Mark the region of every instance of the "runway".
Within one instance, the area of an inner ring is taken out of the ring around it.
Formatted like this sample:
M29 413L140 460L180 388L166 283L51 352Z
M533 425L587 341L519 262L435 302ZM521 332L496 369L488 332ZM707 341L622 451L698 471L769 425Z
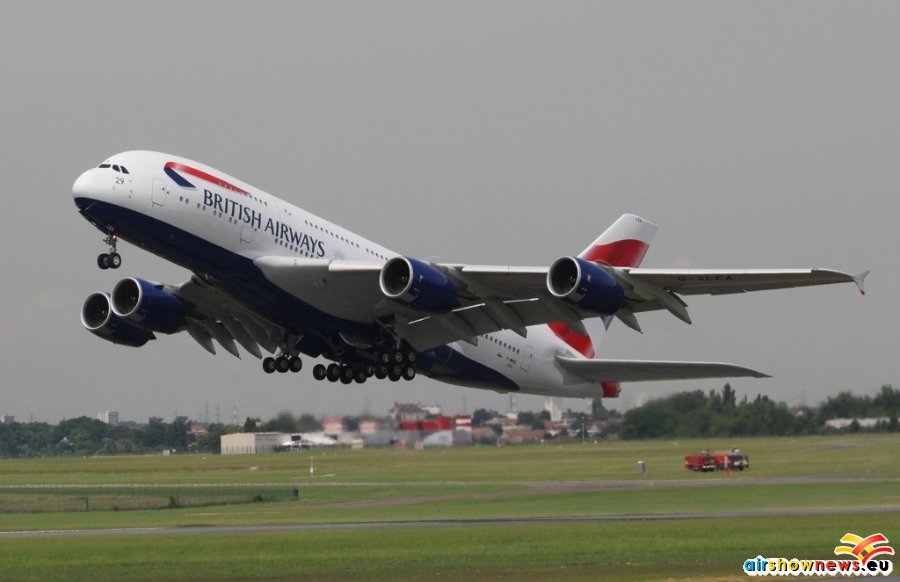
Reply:
M206 526L64 530L14 531L0 532L0 539L27 538L118 536L222 535L230 534L280 533L339 530L375 530L386 529L468 527L516 525L540 525L574 523L656 521L673 521L703 519L727 519L782 516L845 515L861 513L900 513L900 505L835 508L781 509L684 513L602 515L558 517L552 516L519 518L392 521L307 524L254 525L240 526Z

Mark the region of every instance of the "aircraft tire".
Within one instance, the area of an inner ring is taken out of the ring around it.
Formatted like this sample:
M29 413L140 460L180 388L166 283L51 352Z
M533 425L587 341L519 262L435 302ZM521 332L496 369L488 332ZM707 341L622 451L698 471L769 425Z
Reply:
M296 373L302 369L303 365L302 358L295 356L289 359L289 367L291 372Z
M275 372L276 368L276 362L274 358L270 357L266 357L263 361L262 365L265 373L270 374Z
M276 370L280 373L285 373L289 371L290 365L289 361L287 357L282 356L276 359Z
M417 354L414 350L410 350L405 354L405 358L406 362L410 364L414 364L415 363L417 358Z
M354 379L357 383L361 384L365 382L368 377L366 373L366 369L363 367L361 367L354 370Z
M327 374L327 379L332 382L336 382L340 377L340 366L337 364L331 363L333 364L328 365L326 370Z
M104 253L97 256L97 264L100 269L105 270L110 267L109 255Z
M348 378L348 377L342 374L340 378L340 382L343 384L348 385L352 383L353 382L353 378L352 376Z
M414 379L416 375L416 369L412 366L405 366L402 371L402 376L404 380L410 381Z
M116 252L108 254L108 262L109 268L114 269L118 269L122 263L122 259L120 254Z
M313 376L317 381L321 381L325 379L327 375L326 367L322 364L316 364L313 369Z
M388 367L385 365L380 365L375 371L375 377L380 380L387 378L388 374Z
M391 381L395 382L399 381L402 376L402 366L390 366L388 373L388 377Z

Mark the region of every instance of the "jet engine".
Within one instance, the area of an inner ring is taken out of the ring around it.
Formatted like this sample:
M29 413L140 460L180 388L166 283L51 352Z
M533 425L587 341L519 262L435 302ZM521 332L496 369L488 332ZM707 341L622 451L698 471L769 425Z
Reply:
M109 295L104 293L94 293L88 297L83 306L81 316L82 325L91 332L101 338L114 343L139 348L155 337L152 331L141 328L114 314L111 308Z
M435 313L446 313L456 307L458 292L454 284L439 270L428 263L407 257L396 257L389 260L382 269L379 279L380 287L385 296L407 306L420 311Z
M115 314L142 328L157 332L169 334L177 332L185 326L184 307L181 301L161 284L157 284L136 278L127 278L118 282L113 290L111 300L112 309Z
M595 263L576 257L563 257L554 262L548 271L547 280L548 289L552 295L582 309L602 315L613 315L624 303L624 290L614 277Z

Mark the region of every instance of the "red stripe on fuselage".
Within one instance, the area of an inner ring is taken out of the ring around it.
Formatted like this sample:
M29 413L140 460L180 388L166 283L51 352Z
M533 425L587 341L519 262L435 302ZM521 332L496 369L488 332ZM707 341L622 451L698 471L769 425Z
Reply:
M200 170L175 162L169 162L165 163L165 167L184 172L193 176L227 189L241 194L249 196L249 192L246 191L226 181Z
M636 267L640 265L649 247L647 243L637 240L629 239L601 245L596 245L591 247L579 257L593 262L601 262L612 266L631 267Z

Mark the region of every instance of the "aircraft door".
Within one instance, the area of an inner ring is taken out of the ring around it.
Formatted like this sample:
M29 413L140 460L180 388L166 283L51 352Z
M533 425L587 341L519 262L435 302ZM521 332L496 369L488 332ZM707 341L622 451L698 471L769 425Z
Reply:
M244 223L242 230L241 237L241 243L249 243L252 241L253 229L253 225L250 223Z
M167 191L165 184L162 180L154 178L152 182L151 206L164 206L166 201Z
M520 360L520 366L522 371L527 372L529 369L533 359L533 349L529 346L525 346L522 350Z

